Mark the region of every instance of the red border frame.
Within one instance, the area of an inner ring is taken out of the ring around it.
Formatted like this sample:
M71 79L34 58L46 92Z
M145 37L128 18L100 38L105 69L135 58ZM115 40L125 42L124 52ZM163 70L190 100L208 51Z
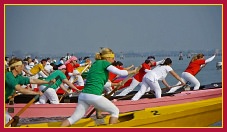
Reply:
M0 9L2 13L0 13L1 23L1 47L2 45L1 50L3 54L2 58L1 56L2 62L3 62L4 58L4 50L5 52L4 45L4 5L7 4L136 4L134 5L141 4L191 4L223 4L223 24L225 20L224 14L225 16L224 4L224 0L189 0L160 0L132 0L110 0L106 1L102 0L85 0L87 1L81 0L1 0L1 4ZM176 128L166 129L158 129L156 128L151 130L150 128L139 128L143 131L158 131L163 130L168 131L170 130L175 132L180 131L182 131L183 127L182 129ZM107 130L103 128L97 129L84 129L80 128L76 130L89 131L94 131L98 130L99 132ZM223 124L223 128L215 128L209 129L205 128L206 130L211 131L224 131L224 122ZM6 129L8 130L6 131L16 131L13 129L18 129L16 128L11 129L5 128L4 127L4 118L2 118L1 123L1 128ZM2 83L2 87L0 93L4 93L4 74L1 76ZM222 48L223 58L224 56L224 33L225 29L224 28L224 23L223 26L223 43ZM2 66L0 73L4 73L4 67L4 63L2 63L1 64L1 68ZM138 131L138 129L132 128L127 128L127 131L131 131L135 130ZM21 131L31 131L34 130L34 127L32 130L30 129L24 129ZM200 128L193 128L193 131L200 131ZM4 102L4 95L0 98L2 102ZM1 113L2 117L4 117L4 110L2 110ZM51 128L58 131L62 131L61 129L53 128ZM224 79L224 67L223 69L223 81ZM2 103L2 107L0 108L4 108L4 104ZM122 128L120 129L116 129L119 130L126 130ZM223 118L223 123L225 118L223 113L224 120ZM115 131L117 130L115 129L111 129ZM46 128L40 128L43 129L48 129ZM226 108L223 108L223 112L224 110ZM187 130L191 130L189 129L184 129ZM224 85L224 80L223 83ZM7 130L2 130L5 131Z

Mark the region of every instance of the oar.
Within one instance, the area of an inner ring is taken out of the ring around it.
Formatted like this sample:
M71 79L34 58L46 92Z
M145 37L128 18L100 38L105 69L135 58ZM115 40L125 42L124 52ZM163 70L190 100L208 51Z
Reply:
M110 96L111 98L111 95L117 91L121 86L120 84L119 86L115 87L111 92L104 96L109 99ZM123 85L125 83L131 78L135 75L134 73L130 74L120 83ZM90 113L87 113L89 114L85 117L88 118L96 111L96 110L94 107ZM136 73L141 69L141 66L140 66L136 69Z
M14 99L16 95L17 96L16 90L13 95L9 97L9 105L12 105L12 107L9 107L8 110L9 113L14 113L14 105L13 107L14 103Z
M60 103L63 98L67 93L66 91L60 98L59 101ZM70 92L71 88L68 88L67 91Z
M27 108L37 100L40 96L41 95L37 95L27 104L13 117L5 126L6 127L7 127L11 124L13 123L14 119L19 117ZM40 92L44 93L50 86L51 86L55 83L54 82L50 82L48 86ZM60 77L61 76L58 76L54 79L58 80Z

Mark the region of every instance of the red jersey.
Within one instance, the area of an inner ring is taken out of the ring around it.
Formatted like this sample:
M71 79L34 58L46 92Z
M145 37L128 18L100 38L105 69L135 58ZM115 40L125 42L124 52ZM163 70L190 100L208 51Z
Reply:
M81 66L79 65L81 64L77 63L72 67L77 68Z
M77 64L73 66L71 63L67 63L69 64L66 64L66 70L65 74L68 80L69 78L70 80L70 75L69 77L68 73L73 73L74 69L80 66L81 65L77 63Z
M142 82L143 76L146 74L145 69L146 69L150 70L151 68L152 67L144 62L142 65L142 67L139 71L134 77L137 81ZM156 62L155 65L153 66L156 66Z
M190 62L189 65L184 72L187 72L195 76L199 71L201 66L201 65L205 64L205 59L199 59L197 60L193 61L195 62Z
M66 64L66 70L65 74L68 80L69 78L70 80L70 75L69 77L68 73L73 73L74 67L71 63L67 63L69 64Z

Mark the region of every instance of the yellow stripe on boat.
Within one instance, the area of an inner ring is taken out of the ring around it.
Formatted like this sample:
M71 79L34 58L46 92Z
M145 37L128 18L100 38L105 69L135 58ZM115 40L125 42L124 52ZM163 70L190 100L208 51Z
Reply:
M119 122L117 124L109 125L107 124L109 119L109 116L107 116L103 119L104 125L97 125L97 120L91 118L83 119L80 120L76 123L71 126L74 127L207 127L214 123L219 121L222 120L222 97L217 97L219 98L214 98L201 101L192 102L181 104L164 106L151 108L147 108L143 110L131 112L120 114L119 118ZM50 123L30 124L19 126L22 127L59 127L61 123L62 122L48 122Z

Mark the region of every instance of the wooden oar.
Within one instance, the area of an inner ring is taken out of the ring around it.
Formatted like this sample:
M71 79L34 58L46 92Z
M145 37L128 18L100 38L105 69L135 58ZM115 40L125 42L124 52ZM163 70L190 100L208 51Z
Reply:
M14 105L13 107L14 103L14 99L16 95L17 96L16 90L13 95L9 97L9 105L12 105L12 107L9 107L8 110L9 113L14 113Z
M27 104L13 117L5 126L6 127L7 127L11 124L13 123L14 119L19 117L27 108L37 100L40 96L41 95L37 95ZM54 82L50 82L48 86L40 92L44 93L50 86L51 86L55 83ZM54 79L58 80L60 77L61 76L58 76Z
M104 96L108 99L110 98L108 97L112 97L110 96L117 91L121 86L120 84L119 86L115 87L111 92ZM130 74L120 83L123 85L125 83L131 78L135 75L134 73ZM94 107L90 113L87 113L89 114L85 117L88 118L96 111L96 110ZM139 66L136 70L137 72L136 73L141 69L141 66Z
M67 93L66 91L60 98L59 101L60 103L63 98ZM67 91L70 92L71 88L68 88Z

